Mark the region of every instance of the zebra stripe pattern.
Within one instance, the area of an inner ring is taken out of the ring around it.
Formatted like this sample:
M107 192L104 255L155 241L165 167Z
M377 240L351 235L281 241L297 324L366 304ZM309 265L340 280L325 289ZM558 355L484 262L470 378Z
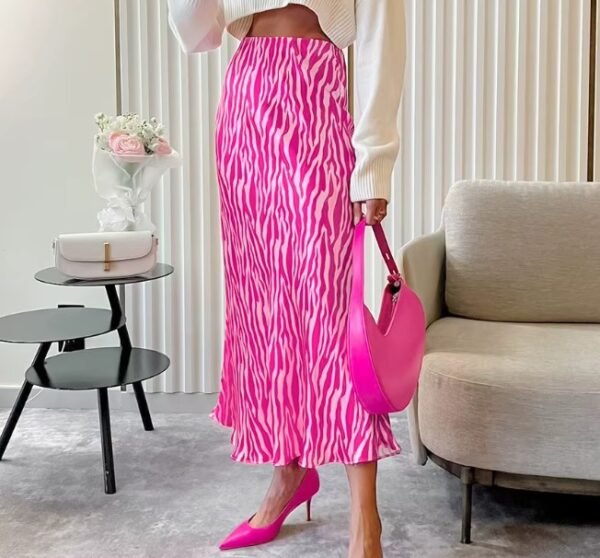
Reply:
M371 415L361 405L352 388L348 362L346 332L351 283L352 207L349 195L350 174L356 161L352 144L353 122L347 106L346 66L342 51L332 43L319 38L279 37L244 37L228 65L216 117L215 135L226 302L221 389L210 417L231 429L232 459L240 462L284 465L296 459L302 467L313 467L331 462L358 463L398 454L401 450L393 435L388 415Z

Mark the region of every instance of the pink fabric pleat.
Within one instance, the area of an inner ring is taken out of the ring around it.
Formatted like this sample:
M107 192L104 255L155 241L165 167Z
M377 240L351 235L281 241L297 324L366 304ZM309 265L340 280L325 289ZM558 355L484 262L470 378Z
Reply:
M210 417L231 429L232 459L240 462L284 465L299 457L299 465L310 468L330 462L353 463L371 461L401 452L386 415L371 415L360 404L351 386L346 343L346 328L350 295L353 228L349 181L356 157L351 143L353 124L347 105L345 60L342 51L330 41L292 37L246 37L239 45L227 69L216 119L216 154L226 298L221 390Z

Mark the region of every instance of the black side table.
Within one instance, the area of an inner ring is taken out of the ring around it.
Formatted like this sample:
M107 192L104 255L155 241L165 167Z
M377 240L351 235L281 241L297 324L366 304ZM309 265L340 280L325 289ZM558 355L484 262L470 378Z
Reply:
M161 374L170 366L170 360L166 355L154 350L132 347L126 324L126 318L115 289L115 285L147 281L167 276L173 273L173 267L167 264L157 263L151 271L143 275L107 280L80 280L64 275L54 267L44 269L35 274L35 279L45 283L64 286L105 286L111 309L90 308L70 306L17 313L0 318L0 341L16 343L35 343L40 345L31 365L26 371L24 382L0 438L0 456L1 460L34 384L44 388L70 390L97 389L104 474L104 488L108 495L116 492L108 397L108 388L132 384L145 430L154 430L143 388L142 381ZM119 334L120 346L84 349L84 339L104 334L116 330ZM46 358L52 342L57 342L62 353Z

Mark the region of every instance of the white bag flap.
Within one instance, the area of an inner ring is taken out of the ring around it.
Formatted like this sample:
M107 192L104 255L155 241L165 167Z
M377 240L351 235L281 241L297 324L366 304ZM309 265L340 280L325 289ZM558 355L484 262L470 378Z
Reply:
M72 261L103 262L105 257L104 243L109 241L109 260L113 261L140 258L148 255L152 248L154 240L153 232L147 230L142 231L115 231L80 233L67 233L59 234L57 239L60 252L65 259Z

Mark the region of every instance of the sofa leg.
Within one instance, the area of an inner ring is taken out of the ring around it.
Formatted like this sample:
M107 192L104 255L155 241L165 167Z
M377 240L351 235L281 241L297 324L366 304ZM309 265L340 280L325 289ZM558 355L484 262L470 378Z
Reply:
M466 544L471 543L471 526L472 504L472 488L474 481L474 470L470 467L461 467L461 480L463 487L463 501L462 520L461 543Z

